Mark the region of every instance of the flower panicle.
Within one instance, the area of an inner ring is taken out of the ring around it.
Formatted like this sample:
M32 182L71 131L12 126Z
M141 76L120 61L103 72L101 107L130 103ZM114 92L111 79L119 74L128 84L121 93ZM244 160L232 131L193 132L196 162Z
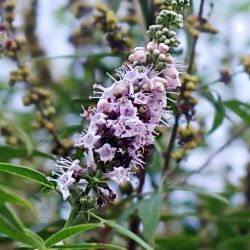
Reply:
M63 194L64 199L67 199L70 195L71 190L75 190L76 185L84 190L84 194L87 195L89 188L92 188L98 196L98 205L103 204L107 201L114 201L114 196L113 192L108 185L108 181L112 180L120 184L132 180L133 176L137 169L145 167L145 157L150 151L150 147L154 142L154 138L160 134L154 130L160 126L169 126L168 123L172 116L172 111L169 109L168 102L175 102L169 95L178 95L176 88L181 86L178 68L180 65L171 55L169 50L170 46L154 38L145 47L136 47L128 57L128 62L115 71L115 77L109 75L113 81L112 85L107 87L97 84L93 85L93 95L89 98L94 98L98 99L97 106L86 109L83 108L82 116L89 121L89 126L80 133L75 136L75 146L82 151L85 159L84 168L80 169L80 161L69 158L66 159L60 158L56 165L59 169L58 188ZM165 20L162 21L158 19L158 23L163 26L168 22L164 19L166 14L162 13L159 16ZM105 198L105 192L109 192L108 198ZM84 182L87 185L80 185Z

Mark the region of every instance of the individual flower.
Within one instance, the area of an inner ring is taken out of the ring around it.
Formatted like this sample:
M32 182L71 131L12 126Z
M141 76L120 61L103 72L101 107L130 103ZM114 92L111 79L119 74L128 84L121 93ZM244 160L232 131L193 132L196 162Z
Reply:
M115 167L114 170L107 174L107 178L108 177L113 180L119 183L120 184L127 181L130 181L130 173L129 169L126 169L122 167Z
M70 193L69 189L73 184L76 180L72 176L74 173L74 171L68 171L70 172L63 173L58 179L57 189L62 193L63 197L64 201L65 200L69 197Z
M179 73L176 68L172 67L168 67L163 70L163 73L164 77L167 81L167 84L169 89L174 89L181 86L180 80L179 77Z
M116 148L113 147L112 148L110 144L106 143L100 148L95 150L97 153L98 151L99 157L100 155L100 160L104 162L105 164L107 161L111 161L114 158L115 154Z
M69 157L65 158L61 157L61 158L57 160L56 165L59 171L57 173L53 172L52 174L57 176L59 178L55 179L51 177L48 177L47 176L48 180L55 181L57 184L57 189L62 193L63 197L64 201L65 200L69 197L70 193L70 189L76 181L80 179L81 175L84 173L84 169L79 165L80 161L78 159L74 160L73 160Z
M134 49L134 53L131 54L128 58L129 61L131 62L135 62L135 61L144 64L142 63L146 63L146 52L144 47L137 47Z
M87 149L92 150L94 147L95 143L99 140L101 136L94 133L94 131L88 131L88 133L86 133L82 132L82 133L77 135L76 137L75 146L79 147L83 147Z

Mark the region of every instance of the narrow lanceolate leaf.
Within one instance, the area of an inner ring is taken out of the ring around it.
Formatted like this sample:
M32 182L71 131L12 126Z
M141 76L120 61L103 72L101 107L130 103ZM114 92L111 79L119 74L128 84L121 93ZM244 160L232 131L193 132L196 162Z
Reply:
M188 191L196 193L200 195L202 195L210 197L218 200L227 204L229 204L229 202L226 198L219 194L213 193L208 192L199 187L184 185L186 186L180 186L168 187L166 191L173 191L177 190Z
M33 246L35 246L39 249L46 249L44 240L41 237L30 230L26 228L23 230L25 231L25 235L31 240Z
M143 247L143 249L149 250L153 250L153 248L149 245L142 239L132 232L126 228L120 225L119 225L112 221L106 220L90 212L88 213L93 217L98 219L103 223L112 228L117 232L122 235L133 240L139 244L139 245Z
M172 250L176 249L185 250L191 250L198 249L198 248L200 241L198 237L196 237L189 235L177 235L175 236L171 236L163 238L160 238L156 239L156 243L157 247L156 249L163 250ZM178 246L178 248L175 247Z
M44 174L36 170L31 169L23 166L6 163L0 163L0 171L6 172L11 174L14 175L22 177L28 179L45 186L49 187L53 189L54 188L53 184L49 182Z
M22 242L22 237L20 231L13 226L8 219L1 214L0 215L0 232L15 240L21 241L21 242L27 243L25 239L24 238Z
M151 196L147 199L141 200L138 207L138 211L139 217L140 217L143 224L143 234L145 237L149 242L153 242L153 240L160 218L160 210L163 198L163 194L161 193L156 193Z
M210 134L216 130L223 122L225 117L225 109L221 102L217 102L219 103L215 103L214 105L216 109L214 118L212 127L208 133L209 134Z
M21 232L25 231L24 230L24 226L23 223L22 223L17 215L11 207L7 204L1 204L0 207L0 216L2 216L8 220L8 223L12 224L15 229Z
M28 229L24 227L24 226L18 217L15 213L9 206L1 204L0 209L0 232L3 233L9 237L14 240L20 241L21 242L35 247L39 249L45 249L44 246L44 241L37 235Z
M250 104L246 103L236 100L232 100L224 102L224 105L229 109L236 114L249 126L250 126Z
M154 249L150 246L143 240L135 234L126 228L111 221L104 221L104 225L105 224L109 226L122 235L131 239L138 243L141 246L145 249L148 250L152 250Z
M79 244L74 244L58 246L53 246L50 248L54 250L59 249L76 249L80 250L99 249L116 250L126 250L126 248L125 248L111 244L97 243L83 243Z
M0 203L9 202L7 203L12 203L24 206L28 208L32 208L34 206L31 203L23 198L22 198L18 195L8 190L2 186L0 184Z
M85 231L91 230L97 228L103 227L103 224L99 223L93 223L91 224L87 224L79 225L68 227L57 232L48 238L45 243L46 243L46 247L50 247L55 244L65 239L78 234Z
M15 147L4 145L0 145L0 151L1 153L0 157L0 161L8 162L9 160L14 158L29 157L29 156L25 147ZM51 154L45 153L34 149L32 152L32 156L36 157L40 157L49 159L53 160L56 158Z
M246 247L249 246L250 238L250 234L247 235L234 237L233 237L229 239L227 239L218 244L216 248L218 250L228 250L230 246L235 246L235 249L241 249L236 247L238 244L238 246L242 246L242 244L245 244Z

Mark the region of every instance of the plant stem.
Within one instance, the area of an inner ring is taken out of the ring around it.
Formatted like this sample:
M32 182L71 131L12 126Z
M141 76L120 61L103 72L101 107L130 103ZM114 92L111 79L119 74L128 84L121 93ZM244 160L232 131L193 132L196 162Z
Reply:
M165 163L163 168L163 172L167 171L169 167L170 157L171 159L171 153L173 149L174 145L175 137L176 139L177 132L179 121L179 117L180 115L178 111L175 118L175 123L172 131L169 143L167 151L164 153L163 154L163 155L165 159Z
M211 155L208 158L204 164L196 170L191 172L185 176L185 178L180 182L184 183L194 174L200 173L202 171L210 164L215 157L216 156L219 154L226 148L236 139L242 134L249 128L248 126L244 126L234 133L222 146Z
M206 84L207 85L202 85L195 89L195 91L198 91L209 88L210 86L215 84L219 82L223 82L223 78L221 77L217 79L212 81L211 82ZM242 69L243 70L236 71L230 74L229 76L230 78L242 73L246 72Z
M131 221L129 226L131 231L137 235L139 235L139 230L140 220L137 214L135 214ZM141 194L145 181L145 176L146 174L145 169L142 169L140 173L139 174L139 184L136 190L137 195L138 194ZM137 243L132 239L130 239L128 243L128 245L127 249L130 250L135 250L137 246ZM141 197L138 197L138 201L140 198Z
M72 225L73 222L77 216L79 211L78 208L78 206L73 206L70 213L68 218L63 228L70 227L68 226Z

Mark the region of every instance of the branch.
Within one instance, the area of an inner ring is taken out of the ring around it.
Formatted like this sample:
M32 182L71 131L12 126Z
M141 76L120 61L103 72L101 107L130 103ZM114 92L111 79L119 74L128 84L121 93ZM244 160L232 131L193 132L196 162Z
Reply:
M171 153L174 147L174 142L176 138L177 132L180 116L181 115L177 109L177 111L175 119L175 124L172 131L170 139L169 144L167 151L163 155L165 159L165 162L162 173L163 173L168 170L169 166ZM195 56L195 52L197 43L199 36L198 36L193 39L192 47L190 57L188 65L187 73L189 74L192 72ZM205 0L201 0L199 10L198 17L201 22L203 10ZM181 91L183 91L182 89Z
M245 126L241 128L232 135L220 148L211 155L208 158L204 164L196 170L191 172L185 176L185 177L181 182L181 183L185 183L192 175L197 174L204 170L207 166L209 166L212 161L213 161L214 157L221 153L224 149L225 149L236 139L246 131L246 130L250 128L247 126Z
M140 231L139 230L140 220L137 214L135 214L130 223L130 231L131 231L137 235L139 235ZM136 195L140 195L142 191L144 183L145 183L145 177L146 173L145 169L141 169L141 172L139 174L139 184L136 190ZM137 243L132 239L130 239L128 243L128 250L135 250L137 247ZM139 200L142 197L138 197Z
M195 91L197 91L208 88L209 87L212 85L213 85L219 82L223 82L223 77L221 77L217 79L212 81L209 83L205 85L199 86L198 89L197 87ZM231 78L237 75L245 72L244 69L240 69L242 70L236 71L234 72L227 76Z
M180 115L178 111L177 111L175 119L175 123L172 131L169 143L167 151L164 153L163 154L164 159L165 157L165 162L163 168L163 172L167 171L169 167L170 157L171 159L171 153L173 149L175 140L176 139L177 131L179 123L179 117Z
M192 72L195 55L195 52L197 43L199 36L198 36L194 38L192 45L191 51L190 58L188 66L187 73L191 74L190 73ZM198 18L199 22L203 21L202 20L202 16L205 0L201 0L199 9Z

